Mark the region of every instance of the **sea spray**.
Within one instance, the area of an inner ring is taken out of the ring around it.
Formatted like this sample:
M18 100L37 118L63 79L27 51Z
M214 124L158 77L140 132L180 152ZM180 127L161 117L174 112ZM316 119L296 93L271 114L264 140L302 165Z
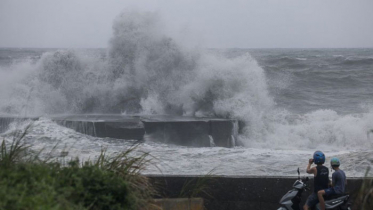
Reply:
M205 116L236 118L245 121L248 129L247 133L255 134L262 131L263 123L263 113L274 105L266 86L266 80L264 72L249 54L230 59L203 51L193 51L186 49L162 32L157 14L126 11L115 19L113 27L113 36L110 41L108 53L105 59L99 59L98 56L89 59L81 52L69 50L62 50L45 53L37 63L30 66L29 79L17 83L24 87L25 91L13 91L10 98L16 98L20 101L17 108L9 112L10 105L5 102L1 104L2 112L19 114L26 103L30 114L91 113L162 114ZM31 94L30 101L21 100Z
M243 53L229 58L221 53L187 49L167 35L163 30L157 14L126 11L115 19L113 27L114 32L107 51L97 53L75 50L61 50L44 53L37 62L20 62L1 68L0 110L2 114L31 115L41 115L71 113L161 114L207 116L238 119L241 126L237 140L247 147L280 149L319 148L328 148L334 150L350 148L360 149L372 148L366 137L368 130L373 129L373 119L372 112L342 115L332 110L319 110L299 114L295 114L290 110L278 107L268 89L276 77L269 79L261 66L249 53ZM295 69L305 66L304 62L311 62L312 59L303 60L280 57L280 64ZM291 86L277 81L276 87L294 88ZM307 68L302 67L302 71L308 72ZM49 122L43 121L45 127Z

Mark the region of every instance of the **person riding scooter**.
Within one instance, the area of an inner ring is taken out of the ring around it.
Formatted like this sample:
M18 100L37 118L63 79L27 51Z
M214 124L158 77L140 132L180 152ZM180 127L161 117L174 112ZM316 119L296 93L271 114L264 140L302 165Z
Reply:
M344 171L340 170L339 168L340 164L340 160L338 158L334 157L330 161L332 169L336 171L332 174L332 184L330 188L323 190L318 191L318 197L320 205L320 210L325 210L325 202L323 197L324 195L328 196L339 195L343 195L345 192L345 186L347 183L346 175L345 175Z
M291 190L287 191L282 197L279 202L281 206L281 207L276 210L299 210L301 209L300 205L302 201L302 193L310 189L308 185L308 180L309 182L308 176L301 180L300 174L299 167L297 171L298 173L298 178L294 183ZM330 200L325 201L325 203L326 209L335 210L351 210L349 201L349 195L343 195L337 197ZM315 210L320 210L320 207L318 203L315 207Z
M313 159L309 159L309 161L306 172L309 174L313 174L314 176L314 191L308 198L303 208L304 210L308 210L313 207L319 202L317 194L319 190L327 189L330 181L329 178L329 171L327 167L323 166L325 162L325 156L323 152L319 151L315 151L313 155ZM311 168L312 163L315 163L317 166Z

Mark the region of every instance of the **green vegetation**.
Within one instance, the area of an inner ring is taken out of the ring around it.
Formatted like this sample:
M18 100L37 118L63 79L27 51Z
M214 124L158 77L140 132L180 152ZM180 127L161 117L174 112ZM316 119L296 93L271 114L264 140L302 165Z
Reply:
M15 134L12 142L8 144L3 139L0 150L0 210L12 210L53 209L57 210L62 209L77 209L81 210L86 209L94 210L103 209L145 209L148 203L155 191L150 184L147 178L139 174L149 162L146 153L137 158L130 155L136 147L132 147L126 151L109 157L104 149L96 161L88 161L82 162L77 159L68 161L65 165L57 159L48 158L42 160L39 153L32 152L30 148L22 142L27 132L27 128L24 132L20 132Z

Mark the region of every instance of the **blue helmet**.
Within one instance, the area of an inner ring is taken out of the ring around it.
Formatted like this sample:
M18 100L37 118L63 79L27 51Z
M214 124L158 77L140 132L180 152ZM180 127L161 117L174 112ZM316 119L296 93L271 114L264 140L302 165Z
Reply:
M340 160L338 158L334 157L333 157L330 162L331 164L331 166L338 167L340 166Z
M323 152L319 151L315 151L313 155L314 163L317 164L324 164L325 162L325 156Z

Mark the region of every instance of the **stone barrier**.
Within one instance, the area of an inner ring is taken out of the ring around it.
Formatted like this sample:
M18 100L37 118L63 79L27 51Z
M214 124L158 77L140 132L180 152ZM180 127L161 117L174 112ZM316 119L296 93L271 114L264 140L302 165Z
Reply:
M276 209L281 206L278 204L281 197L288 191L292 189L292 186L297 177L219 177L212 177L174 176L161 176L149 175L151 180L160 192L161 197L172 198L179 198L181 192L186 190L186 185L198 188L202 188L197 184L202 182L207 183L203 190L207 193L201 192L197 193L196 196L204 198L206 210L265 210ZM351 197L350 201L353 202L364 178L348 178L347 191ZM303 206L308 196L313 190L313 178L311 178L308 183L312 190L304 192L302 198L302 206ZM194 189L188 189L192 191Z
M204 206L204 202L202 198L176 198L172 199L154 199L153 203L152 204L147 210L197 210L205 210Z
M77 114L75 115L61 115L47 116L60 125L73 129L78 132L96 137L132 140L142 140L145 138L164 143L180 145L184 146L201 147L219 146L224 147L233 147L238 144L236 142L238 130L238 123L236 120L228 119L188 117L161 115L135 115L133 116L116 114L92 114L82 115ZM38 121L39 117L24 117L0 116L0 133L8 129L9 124L15 121L23 121L29 119Z

